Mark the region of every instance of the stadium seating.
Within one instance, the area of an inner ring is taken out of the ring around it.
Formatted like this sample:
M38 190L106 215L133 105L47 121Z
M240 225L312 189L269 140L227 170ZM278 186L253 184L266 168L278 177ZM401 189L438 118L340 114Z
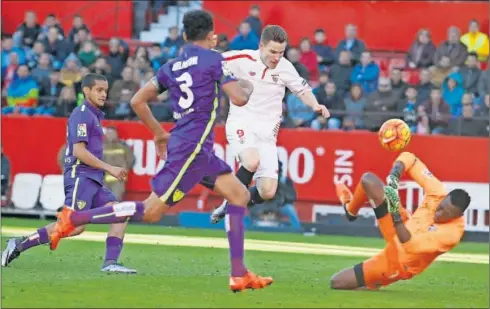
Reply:
M12 197L11 199L15 207L21 209L31 209L35 207L37 203L42 182L42 177L40 174L28 173L20 173L15 176L12 188Z
M65 196L64 194L63 175L46 175L43 180L41 188L40 197L40 202L43 208L47 210L51 210L55 211L56 210L63 205Z
M173 26L182 24L184 14L190 10L199 9L202 7L202 1L191 1L189 7L170 6L166 15L160 15L157 23L151 23L149 31L142 31L140 34L140 40L143 42L153 42L160 43L163 41L162 38L166 38L168 36L169 30Z

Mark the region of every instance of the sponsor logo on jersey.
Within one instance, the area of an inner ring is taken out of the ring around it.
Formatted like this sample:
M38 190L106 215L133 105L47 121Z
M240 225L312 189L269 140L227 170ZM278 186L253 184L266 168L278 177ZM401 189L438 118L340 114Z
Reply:
M78 123L77 130L77 137L87 137L87 128L85 123L80 123L79 125Z
M427 169L426 168L423 172L424 175L429 178L433 176L433 174Z
M279 78L279 74L271 74L272 80L276 83L277 83Z

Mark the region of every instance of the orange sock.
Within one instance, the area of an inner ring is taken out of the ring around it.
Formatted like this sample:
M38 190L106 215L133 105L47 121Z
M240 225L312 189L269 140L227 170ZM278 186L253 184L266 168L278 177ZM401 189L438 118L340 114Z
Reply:
M346 206L347 211L353 216L357 216L358 213L360 208L367 202L367 197L364 190L362 185L360 181L356 186L354 194L352 199Z

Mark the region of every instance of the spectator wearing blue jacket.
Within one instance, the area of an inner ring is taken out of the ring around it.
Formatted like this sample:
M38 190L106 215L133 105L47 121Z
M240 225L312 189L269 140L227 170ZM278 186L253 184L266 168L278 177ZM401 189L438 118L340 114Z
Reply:
M361 63L356 65L353 70L351 74L351 80L352 84L361 84L364 94L369 94L377 90L377 86L379 75L379 68L377 64L373 60L370 52L366 51L361 54Z
M24 64L26 60L26 55L23 49L14 46L14 42L12 38L8 37L7 37L2 40L1 62L1 66L2 68L6 68L10 63L9 57L10 53L15 52L18 56L18 61L20 65Z
M463 79L462 75L458 72L453 72L446 77L443 83L442 88L442 95L443 99L450 107L450 111L451 115L456 117L461 116L462 112L462 100L465 90L463 84Z
M310 108L303 103L296 95L291 93L287 96L286 101L288 116L293 123L294 123L294 127L309 127L312 121L316 116L315 112Z
M38 64L40 56L44 53L45 53L45 48L43 42L39 41L34 42L34 47L26 52L26 63L31 70L35 68ZM53 64L55 60L54 56L48 53L48 54L50 58L50 62Z
M151 65L154 72L157 72L160 67L167 62L167 60L164 55L161 47L159 43L154 43L148 52Z
M230 44L230 48L233 50L243 50L247 49L254 50L258 49L259 43L259 37L252 31L249 22L242 22L239 29L239 34L233 38Z
M168 59L170 58L174 58L178 56L179 50L185 43L183 37L179 32L179 28L177 27L172 27L169 31L169 35L162 44L163 54L164 57Z

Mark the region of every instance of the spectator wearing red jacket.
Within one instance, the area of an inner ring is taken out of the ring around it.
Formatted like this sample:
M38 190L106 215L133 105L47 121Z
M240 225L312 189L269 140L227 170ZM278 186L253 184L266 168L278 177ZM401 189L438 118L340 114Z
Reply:
M319 65L316 53L312 49L310 40L307 38L303 38L300 43L300 47L301 53L300 61L308 70L310 82L317 83L319 79Z

